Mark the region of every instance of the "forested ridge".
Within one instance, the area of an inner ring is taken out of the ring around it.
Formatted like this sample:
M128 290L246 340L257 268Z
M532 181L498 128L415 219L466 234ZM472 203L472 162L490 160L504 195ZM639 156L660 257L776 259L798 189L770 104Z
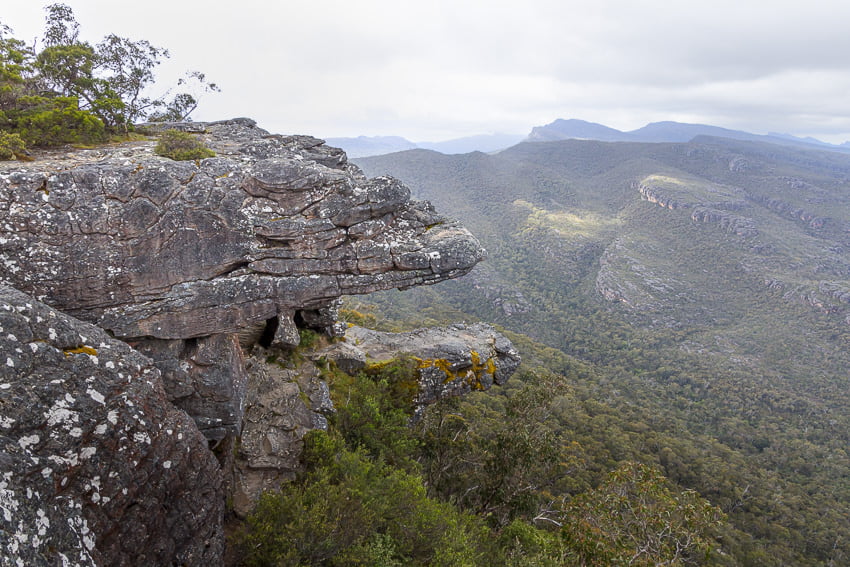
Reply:
M417 195L460 217L483 241L490 257L466 279L434 287L371 297L378 312L401 325L432 324L441 320L482 319L501 324L529 364L566 377L573 399L558 416L556 439L581 446L584 469L570 473L581 481L567 493L576 499L624 460L654 465L681 488L693 489L727 514L721 549L709 563L737 565L839 565L848 558L848 529L843 518L850 502L848 442L850 415L846 401L848 350L847 310L835 290L847 285L847 195L850 161L829 152L803 152L766 145L710 139L684 144L612 144L576 141L521 145L496 155L445 156L418 151L358 160L368 174L389 173L407 181ZM695 212L702 207L749 220L705 222Z

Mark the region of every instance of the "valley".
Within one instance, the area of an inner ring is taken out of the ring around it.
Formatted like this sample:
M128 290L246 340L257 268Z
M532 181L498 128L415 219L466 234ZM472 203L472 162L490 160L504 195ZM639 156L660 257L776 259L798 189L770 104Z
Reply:
M578 140L520 144L492 156L479 153L450 156L419 150L355 160L369 176L390 174L407 182L416 198L426 199L464 222L488 250L488 259L465 278L427 288L370 295L371 307L399 327L462 319L490 321L502 326L521 351L528 368L545 368L568 377L572 392L562 402L571 409L555 417L562 442L579 442L585 453L586 485L577 494L598 482L600 474L631 458L661 466L666 476L684 488L694 489L730 516L719 565L837 565L848 557L848 535L842 513L850 504L850 460L846 451L850 435L850 407L846 400L850 360L847 292L850 287L850 159L838 153L703 136L687 143L612 143Z

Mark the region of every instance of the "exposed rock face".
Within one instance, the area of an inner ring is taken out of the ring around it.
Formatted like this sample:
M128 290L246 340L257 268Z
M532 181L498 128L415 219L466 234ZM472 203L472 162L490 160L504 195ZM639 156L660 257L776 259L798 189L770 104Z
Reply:
M253 330L271 346L297 343L296 323L332 327L334 303L339 296L432 283L464 274L483 257L483 249L467 230L435 213L428 203L411 202L408 188L390 177L368 179L338 150L325 147L321 140L300 136L272 136L245 118L224 122L181 125L201 135L218 156L197 162L178 162L152 155L153 142L70 154L36 162L2 166L0 182L0 281L106 330L151 356L162 371L168 396L192 414L211 440L239 430L246 377L239 341Z
M755 222L752 218L734 214L717 208L705 207L699 207L694 209L691 215L691 221L698 222L716 224L720 226L725 232L743 237L751 237L758 236L759 232L755 226Z
M278 363L267 364L261 357L252 356L248 362L251 387L248 392L243 430L240 438L238 457L234 462L232 495L233 509L240 517L248 514L263 490L277 489L281 483L293 479L299 468L304 434L313 429L327 429L327 415L334 411L327 384L321 379L318 368L309 360L285 365Z
M0 516L0 553L2 565L213 565L219 563L224 544L221 525L224 503L220 467L191 418L167 401L160 374L152 361L93 326L56 311L16 290L0 285Z
M274 489L283 481L292 479L298 470L304 435L308 430L328 427L324 416L334 411L327 386L320 378L320 372L312 361L331 360L343 371L354 375L368 364L379 364L403 355L415 357L419 367L419 392L415 402L420 408L442 397L462 395L472 390L484 390L495 384L503 384L514 372L520 363L519 354L508 339L485 323L421 329L407 333L386 333L358 327L348 328L344 340L312 352L306 352L304 361L268 364L256 356L249 358L250 387L246 403L245 420L234 470L233 510L243 516L249 512L263 490Z
M168 125L200 134L218 156L196 162L177 162L153 155L153 140L97 149L46 152L33 162L0 164L0 547L9 564L186 565L220 564L224 546L222 524L225 493L221 467L207 444L226 440L222 458L233 471L233 505L244 513L258 494L293 476L305 431L327 426L324 415L333 410L327 387L310 361L292 368L272 365L250 353L252 346L291 347L299 343L299 328L312 328L337 337L346 332L335 316L340 296L433 283L465 274L483 257L484 251L468 230L437 214L429 204L410 201L408 188L390 177L367 179L341 152L307 136L271 136L246 118L222 122ZM489 329L460 327L445 331L431 346L414 336L395 350L422 357L423 391L420 401L505 381L519 361L509 342ZM231 451L240 432L238 463ZM355 357L376 356L364 347Z
M479 323L472 325L457 324L439 328L426 328L404 333L386 333L355 326L348 329L345 336L346 343L364 352L369 363L388 361L401 355L413 356L417 360L420 374L418 395L415 402L421 406L433 402L443 397L463 394L473 390L484 390L495 384L503 385L520 364L519 354L508 339L486 324Z

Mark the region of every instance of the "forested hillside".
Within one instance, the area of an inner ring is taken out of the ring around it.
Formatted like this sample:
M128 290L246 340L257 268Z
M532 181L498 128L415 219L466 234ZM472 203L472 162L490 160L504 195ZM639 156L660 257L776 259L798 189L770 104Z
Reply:
M850 404L846 402L850 304L850 159L837 153L798 150L758 143L705 138L682 144L649 144L576 141L522 144L495 155L473 154L450 156L419 150L356 160L368 175L392 174L410 184L415 194L457 217L479 237L489 252L489 259L466 278L434 287L380 295L372 306L357 302L353 307L375 310L404 327L462 318L487 320L502 325L522 351L527 364L566 376L568 388L558 396L558 409L546 415L559 443L572 445L579 456L561 493L577 503L621 462L636 461L660 466L665 476L685 488L693 489L729 514L719 553L710 562L733 565L839 565L850 559L850 532L845 517L850 505Z

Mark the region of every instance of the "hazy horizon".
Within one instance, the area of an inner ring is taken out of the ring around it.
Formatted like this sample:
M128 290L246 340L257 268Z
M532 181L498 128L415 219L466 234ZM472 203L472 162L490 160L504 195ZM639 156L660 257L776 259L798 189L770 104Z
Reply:
M139 6L99 0L67 0L81 26L81 39L95 43L110 32L170 49L172 58L158 69L163 88L187 69L199 69L223 88L220 94L205 96L194 118L201 121L249 115L270 131L332 137L396 135L412 140L440 141L493 132L521 134L559 118L576 117L628 132L658 120L707 124L759 134L779 132L836 143L850 140L850 63L845 56L850 46L844 23L850 19L850 5L836 0L738 2L723 0L709 4L614 0L608 2L531 0L527 3L435 0L420 5L382 0L271 3L254 0L216 5L190 0L178 3L150 0ZM45 2L15 2L6 7L0 19L28 44L43 34Z

